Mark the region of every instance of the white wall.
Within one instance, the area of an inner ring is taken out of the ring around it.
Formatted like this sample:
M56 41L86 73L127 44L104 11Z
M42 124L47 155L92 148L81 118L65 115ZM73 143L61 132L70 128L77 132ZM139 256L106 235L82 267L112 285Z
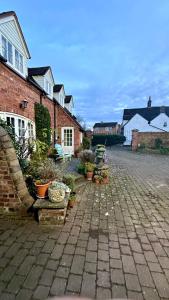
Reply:
M64 102L65 96L64 88L62 87L60 91L56 93L53 93L53 94L55 98L60 104L63 108L65 106Z
M44 76L32 76L35 81L39 84L42 89L46 88L44 86Z
M155 126L166 131L169 131L169 118L165 113L161 113L161 114L151 121L151 125ZM164 126L164 123L168 124L166 125L168 126Z
M136 114L124 127L124 135L126 138L126 142L125 140L124 145L131 145L132 137L132 131L133 129L137 129L142 132L157 132L161 131L157 129L150 126L149 125L147 120L140 116L141 115Z

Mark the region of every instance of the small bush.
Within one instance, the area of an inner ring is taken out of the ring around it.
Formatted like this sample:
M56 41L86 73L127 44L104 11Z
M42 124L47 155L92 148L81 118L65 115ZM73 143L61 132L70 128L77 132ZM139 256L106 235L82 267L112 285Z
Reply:
M161 147L160 150L160 154L167 155L169 155L169 148L167 147Z
M160 149L162 145L162 140L160 138L156 138L154 142L154 146L156 149Z
M71 190L71 192L72 194L75 190L75 176L72 174L68 174L69 175L65 175L63 178L63 183L67 185Z
M86 174L86 170L85 165L81 163L81 164L78 165L77 170L79 174L84 175Z
M82 146L83 144L83 149L85 150L86 149L90 149L91 142L90 141L87 137L83 137Z
M50 146L51 138L51 123L50 114L47 108L42 105L43 104L35 103L35 118L36 132L36 136L40 141L45 143L49 146Z
M99 134L97 135L93 135L92 144L92 146L95 146L99 144L102 144L106 146L110 146L118 144L122 144L127 139L124 136L120 135L102 135L104 134L100 135Z
M95 160L95 154L90 150L85 150L81 151L81 152L79 156L81 161L81 162L85 164L87 162L91 162L92 164Z

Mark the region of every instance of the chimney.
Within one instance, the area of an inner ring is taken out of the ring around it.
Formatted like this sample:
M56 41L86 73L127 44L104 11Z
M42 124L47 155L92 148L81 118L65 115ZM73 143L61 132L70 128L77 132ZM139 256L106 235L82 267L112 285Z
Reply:
M151 108L151 104L152 102L151 97L150 95L147 103L147 107L150 108Z

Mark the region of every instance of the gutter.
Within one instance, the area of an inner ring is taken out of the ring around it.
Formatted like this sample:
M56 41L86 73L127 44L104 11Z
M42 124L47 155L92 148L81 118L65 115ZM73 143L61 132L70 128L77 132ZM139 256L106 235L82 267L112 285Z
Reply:
M150 124L148 125L154 128L164 132L169 132L165 130L157 127L153 125Z

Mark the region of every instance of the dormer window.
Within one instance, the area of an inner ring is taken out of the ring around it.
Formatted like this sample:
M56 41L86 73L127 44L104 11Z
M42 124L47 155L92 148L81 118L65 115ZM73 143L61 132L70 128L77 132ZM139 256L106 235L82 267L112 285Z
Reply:
M51 95L52 89L52 87L50 83L46 80L46 85L45 86L46 92L50 95Z
M2 38L2 53L3 57L7 59L12 65L13 63L13 57L12 44L8 41L7 40L3 35Z
M15 49L15 65L16 69L20 71L22 74L23 72L23 56L19 53L17 49Z
M163 127L167 127L167 122L165 121L163 125Z

